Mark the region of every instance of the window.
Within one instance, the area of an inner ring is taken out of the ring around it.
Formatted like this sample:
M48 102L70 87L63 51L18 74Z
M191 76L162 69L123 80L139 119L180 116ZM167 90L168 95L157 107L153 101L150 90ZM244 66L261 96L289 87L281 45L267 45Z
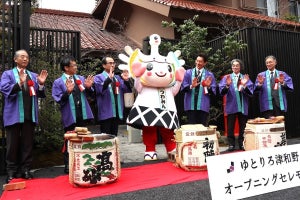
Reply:
M268 16L273 17L279 18L278 5L278 0L257 0L257 7L260 11L260 13Z
M278 7L278 0L266 0L267 4L267 6L268 16L273 17L275 17L279 18Z
M299 19L300 15L300 5L299 1L294 0L290 0L289 3L289 8L291 17L292 16L297 16Z
M279 1L277 0L241 0L241 8L247 10L251 11L255 11L257 13L268 16L273 17L279 18Z

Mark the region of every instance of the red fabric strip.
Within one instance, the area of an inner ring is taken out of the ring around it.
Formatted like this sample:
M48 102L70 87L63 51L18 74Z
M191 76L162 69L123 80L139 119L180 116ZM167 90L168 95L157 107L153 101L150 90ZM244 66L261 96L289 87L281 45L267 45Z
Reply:
M151 188L193 181L207 179L208 177L207 171L192 172L188 172L176 167L170 162L163 162L165 163L149 164L141 166L126 168L121 169L121 175L117 181L113 183L104 185L98 185L94 187L84 188L72 186L69 182L69 178L67 175L54 178L39 178L30 180L26 180L26 188L21 190L9 191L4 191L1 197L1 200L12 199L29 199L33 200L48 199L61 199L66 200L83 199L95 197L99 197L108 195L134 191L138 190ZM17 178L14 182L20 181Z

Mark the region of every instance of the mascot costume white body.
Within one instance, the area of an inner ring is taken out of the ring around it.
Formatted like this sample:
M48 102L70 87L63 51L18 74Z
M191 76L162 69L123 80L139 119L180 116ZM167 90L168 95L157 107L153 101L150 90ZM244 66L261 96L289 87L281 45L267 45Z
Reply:
M157 160L157 154L155 150L155 146L157 142L157 131L160 133L167 152L171 152L176 150L176 144L174 140L174 129L179 128L179 122L174 97L179 91L186 70L181 66L184 65L184 60L179 60L180 52L181 51L169 52L167 56L160 55L158 50L161 40L159 35L153 33L150 37L151 52L150 55L144 55L138 48L134 51L128 46L125 47L125 52L130 56L128 57L124 54L119 55L120 59L127 63L128 70L135 79L134 85L138 93L138 95L130 112L127 119L127 123L131 126L142 129L143 141L146 147L144 159L147 160ZM125 69L124 64L121 68Z

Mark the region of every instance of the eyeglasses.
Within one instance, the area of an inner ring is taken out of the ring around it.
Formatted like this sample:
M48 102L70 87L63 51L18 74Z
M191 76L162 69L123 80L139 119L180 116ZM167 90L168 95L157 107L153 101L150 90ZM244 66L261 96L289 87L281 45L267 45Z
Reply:
M115 65L115 62L107 62L107 64Z

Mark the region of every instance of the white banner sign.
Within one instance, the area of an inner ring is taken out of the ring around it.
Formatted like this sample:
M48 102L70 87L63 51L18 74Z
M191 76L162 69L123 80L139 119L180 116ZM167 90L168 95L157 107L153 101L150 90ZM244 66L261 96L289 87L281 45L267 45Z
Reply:
M300 165L299 156L300 144L292 145L279 147L269 148L258 150L239 152L213 156L207 157L207 164L212 200L231 200L244 198L257 195L294 187L300 186Z

